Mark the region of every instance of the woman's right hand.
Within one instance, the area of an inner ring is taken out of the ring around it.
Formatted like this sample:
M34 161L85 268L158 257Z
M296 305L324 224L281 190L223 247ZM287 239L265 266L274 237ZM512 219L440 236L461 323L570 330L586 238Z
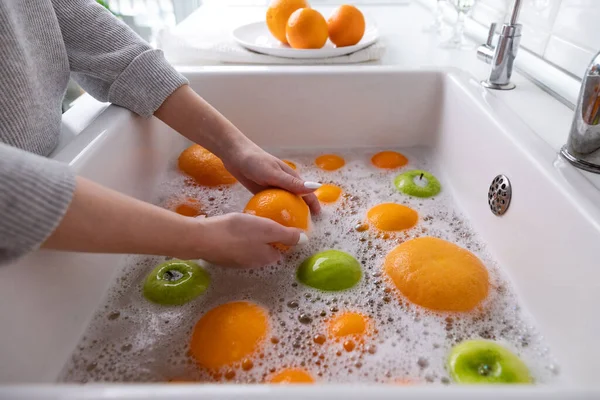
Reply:
M232 213L216 217L190 219L191 225L186 243L186 247L181 254L175 254L176 257L187 259L202 259L217 265L251 268L258 267L274 263L281 259L281 254L271 243L281 243L288 246L292 246L306 242L308 237L299 229L286 227L269 219L241 213Z

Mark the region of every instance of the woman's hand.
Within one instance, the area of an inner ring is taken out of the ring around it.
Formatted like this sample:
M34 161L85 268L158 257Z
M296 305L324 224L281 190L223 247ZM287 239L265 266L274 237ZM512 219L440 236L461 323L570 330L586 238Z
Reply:
M255 267L273 263L279 260L282 254L269 243L282 243L289 246L306 243L308 239L300 229L285 227L271 220L246 214L235 213L208 218L193 218L181 216L173 212L124 195L82 178L78 176L74 196L63 219L44 244L44 248L59 250L88 252L167 255L184 259L202 259L224 266Z
M320 207L317 197L311 193L321 185L313 182L304 182L295 171L282 161L264 151L245 136L226 118L193 91L189 86L185 85L172 93L155 113L157 117L184 136L206 148L222 159L227 169L247 188L254 193L269 187L278 187L303 196L313 213L319 213Z
M226 215L204 218L189 219L192 226L189 232L186 249L181 253L174 256L185 259L202 259L218 265L248 268L253 268L275 263L281 259L281 254L271 243L281 243L288 246L306 243L308 240L305 234L299 229L285 227L269 219L263 218L241 213L231 213Z
M223 159L226 168L233 175L249 190L254 194L269 187L278 187L299 195L303 195L303 198L310 208L312 213L318 213L320 210L320 205L318 200L312 192L321 185L315 182L306 182L300 178L299 174L285 163L279 159L271 155L250 141L246 141L243 147L239 148L233 147Z

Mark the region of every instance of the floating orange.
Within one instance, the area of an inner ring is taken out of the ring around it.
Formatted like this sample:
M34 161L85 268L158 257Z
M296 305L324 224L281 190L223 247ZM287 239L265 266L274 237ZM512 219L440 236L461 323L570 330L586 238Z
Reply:
M338 200L343 190L338 186L330 184L324 184L314 192L319 201L325 203L332 203Z
M280 371L274 374L267 380L269 383L290 384L307 384L314 383L314 379L306 370L293 368L288 368Z
M383 151L374 155L371 159L372 164L378 168L387 169L393 169L401 167L407 164L408 160L405 156L400 153L392 151Z
M386 257L384 264L384 270L391 279L394 285L407 299L416 304L432 310L463 312L472 310L476 307L487 297L489 289L489 278L487 270L481 261L472 253L454 244L441 239L430 237L422 237L405 242L394 248Z
M383 203L373 207L368 211L367 216L370 224L379 230L384 231L397 231L409 229L416 225L418 221L418 213L414 210L408 207L394 203Z
M345 160L341 157L337 155L333 154L325 154L316 158L315 163L319 168L328 171L333 171L339 169L345 165Z
M227 303L212 309L200 318L194 328L190 344L190 352L198 364L210 370L215 370L236 364L253 355L259 349L266 337L269 327L267 313L263 308L253 303L243 301Z

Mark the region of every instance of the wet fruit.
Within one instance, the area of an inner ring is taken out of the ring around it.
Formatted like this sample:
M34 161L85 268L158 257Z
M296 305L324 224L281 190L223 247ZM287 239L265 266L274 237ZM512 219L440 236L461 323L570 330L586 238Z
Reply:
M519 357L504 347L492 341L480 340L469 340L461 343L452 348L447 363L447 367L453 380L458 383L465 384L523 384L532 383L532 379L529 371L527 367Z
M163 305L179 305L187 303L205 292L210 283L210 276L204 269L197 264L191 261L172 260L159 265L147 275L143 287L143 294L149 301Z
M308 286L325 291L337 291L349 289L357 284L360 280L362 276L362 270L361 266L355 258L349 254L338 250L327 250L315 254L309 257L302 262L297 271L297 277L300 282Z
M396 188L401 192L408 195L423 198L435 196L441 191L441 184L433 175L426 171L420 170L412 170L397 176L394 181Z

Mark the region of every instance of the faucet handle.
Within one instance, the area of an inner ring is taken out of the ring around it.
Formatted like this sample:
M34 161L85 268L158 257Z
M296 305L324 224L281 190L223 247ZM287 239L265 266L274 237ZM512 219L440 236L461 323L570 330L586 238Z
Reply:
M493 46L493 42L494 36L496 30L497 24L496 22L492 22L490 26L487 38L486 43L487 46L491 47Z

